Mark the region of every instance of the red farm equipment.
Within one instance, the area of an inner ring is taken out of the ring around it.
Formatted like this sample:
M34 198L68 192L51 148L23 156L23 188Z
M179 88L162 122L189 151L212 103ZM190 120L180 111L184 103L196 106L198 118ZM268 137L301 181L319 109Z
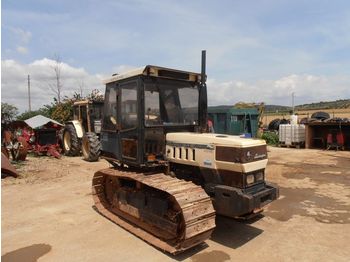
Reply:
M59 142L58 134L63 125L54 120L39 115L23 121L14 121L8 124L4 133L3 143L12 156L13 160L18 161L24 161L28 151L32 152L36 155L48 155L56 158L60 158L61 148Z

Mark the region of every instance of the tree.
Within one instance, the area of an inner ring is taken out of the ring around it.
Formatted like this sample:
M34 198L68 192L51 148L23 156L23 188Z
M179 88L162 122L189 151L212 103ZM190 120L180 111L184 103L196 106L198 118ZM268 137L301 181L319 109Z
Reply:
M71 119L73 114L73 106L74 102L82 100L103 101L104 97L98 89L91 91L92 92L83 98L79 93L75 93L70 97L64 96L60 103L56 97L53 98L53 102L49 105L45 105L37 110L29 112L27 111L21 114L16 118L19 120L25 120L37 115L42 115L55 120L63 124Z
M86 100L95 101L104 101L104 95L102 94L101 93L98 89L93 89L95 90L92 90L90 94L88 94L85 98Z
M73 104L76 100L73 98L71 98L65 97L61 103L57 103L51 115L51 118L61 123L65 123L66 122L70 119L73 114Z
M61 95L63 87L61 80L61 74L62 64L60 56L58 54L54 54L54 58L53 56L54 63L51 66L52 70L53 69L55 76L54 83L49 84L50 89L51 89L56 96L57 100L60 105L61 101Z
M18 113L18 108L16 106L10 105L11 104L1 102L1 120L4 121L11 121L15 118Z
M30 118L38 115L42 115L46 117L51 118L52 111L54 110L54 106L53 104L51 105L46 105L41 108L40 108L37 110L31 111L27 111L21 114L17 117L17 120L26 120Z
M73 112L73 106L74 102L82 100L99 101L103 101L104 99L104 95L100 93L99 89L95 89L91 91L91 93L84 97L82 97L78 92L74 93L72 97L65 96L61 102L60 105L56 99L55 101L56 103L53 110L51 114L51 118L59 122L64 123L68 121L72 118Z
M80 97L83 97L84 88L85 84L84 83L84 79L82 79L78 82L79 92Z

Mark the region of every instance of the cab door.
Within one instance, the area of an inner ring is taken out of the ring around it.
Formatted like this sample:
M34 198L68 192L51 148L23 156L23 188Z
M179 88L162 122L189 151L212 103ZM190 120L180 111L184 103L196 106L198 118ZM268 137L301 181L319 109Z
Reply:
M85 132L91 132L90 128L89 127L89 122L88 117L87 113L88 114L87 110L88 105L80 105L79 107L80 111L80 115L79 119L83 127Z
M119 136L119 132L120 128L119 121L120 116L118 111L119 90L119 86L115 83L110 83L106 85L104 108L102 120L102 125L100 137L101 145L101 155L112 159L121 160L120 140Z
M139 116L140 106L138 101L140 101L139 97L140 95L138 89L138 83L137 79L121 83L119 86L118 108L120 113L120 116L118 120L119 128L119 135L121 151L121 158L124 163L136 164L140 163L139 147L141 143L140 142L140 129Z

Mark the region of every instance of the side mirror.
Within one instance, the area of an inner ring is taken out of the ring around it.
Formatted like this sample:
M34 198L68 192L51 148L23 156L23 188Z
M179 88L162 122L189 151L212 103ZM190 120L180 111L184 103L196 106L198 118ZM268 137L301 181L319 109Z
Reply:
M114 116L110 116L110 121L114 124L112 125L117 125L117 121Z
M117 131L119 131L121 129L120 125L118 125L116 118L114 116L110 116L110 120L114 126L115 126Z

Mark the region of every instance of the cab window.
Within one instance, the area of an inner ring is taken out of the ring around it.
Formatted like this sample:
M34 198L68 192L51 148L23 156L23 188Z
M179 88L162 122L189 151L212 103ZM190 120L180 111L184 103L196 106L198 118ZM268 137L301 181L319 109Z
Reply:
M106 87L105 100L104 108L105 106L103 121L103 128L106 130L116 130L117 124L117 100L116 87L112 85Z
M121 128L124 129L128 129L137 127L138 123L138 116L137 111L138 107L137 102L137 89L136 82L134 82L121 86Z

